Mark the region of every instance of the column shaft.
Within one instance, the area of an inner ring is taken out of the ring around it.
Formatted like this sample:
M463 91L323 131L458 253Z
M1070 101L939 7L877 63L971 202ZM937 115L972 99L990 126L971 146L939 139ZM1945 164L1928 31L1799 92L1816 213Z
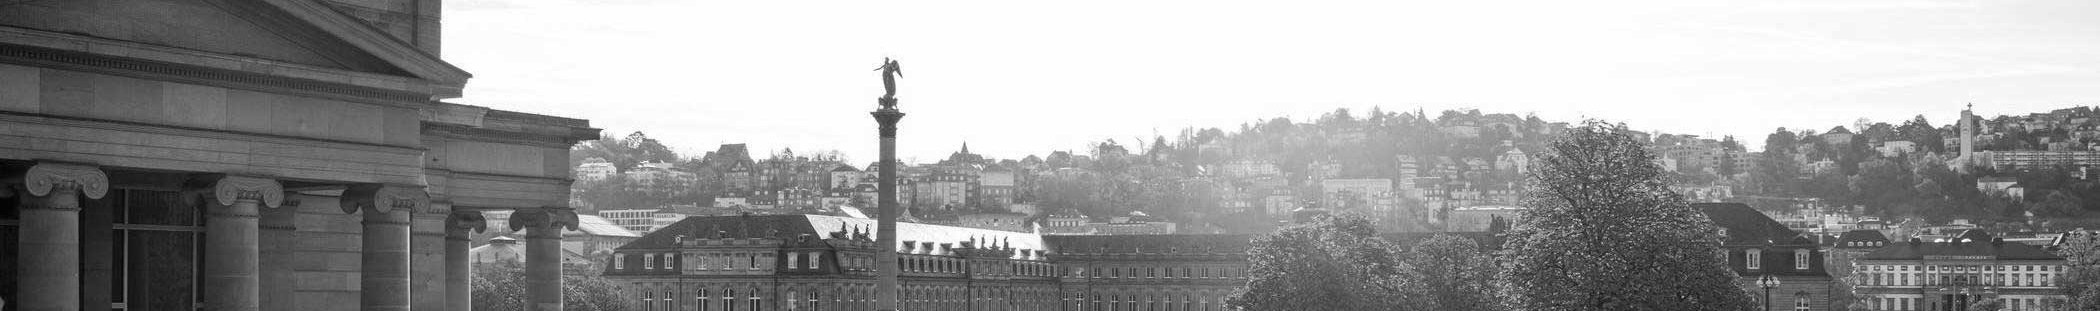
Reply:
M59 185L43 196L28 194L18 195L23 199L19 215L20 225L18 229L19 246L17 257L18 272L16 310L31 311L72 311L81 309L80 302L79 198L77 188L70 185Z
M534 225L525 230L525 296L528 296L535 311L561 311L561 227L557 225Z
M243 311L259 310L260 282L258 268L259 257L258 198L241 198L228 205L208 204L204 247L205 255L203 302L206 310Z
M884 108L871 114L878 120L880 144L878 170L878 203L877 250L875 255L876 281L875 292L876 310L888 311L900 310L899 298L901 267L898 266L898 238L896 234L896 222L901 208L897 200L896 186L897 181L895 152L897 123L905 115L893 108L896 98L885 97L880 99Z
M470 231L466 228L455 226L448 226L444 243L445 251L444 257L446 269L446 310L468 311L472 310L471 293L471 265L469 264L471 240Z
M364 214L362 241L363 252L362 256L361 293L362 311L404 311L409 309L411 295L409 257L409 224L410 210L400 208L384 211L372 208L366 208L360 212Z
M416 294L411 297L414 310L444 310L449 288L445 286L447 275L445 259L446 218L450 212L435 212L449 210L449 206L434 202L430 212L418 212L412 217L410 249L413 255L410 257L412 290Z
M259 255L260 263L260 296L258 300L262 310L299 310L296 295L297 286L294 265L295 258L293 248L298 241L296 222L298 211L297 204L287 204L283 207L266 209L261 212L259 228L261 232L259 239L261 246Z
M550 222L531 226L527 229L526 262L526 270L528 282L527 291L528 298L536 311L560 311L563 307L561 268L561 227Z

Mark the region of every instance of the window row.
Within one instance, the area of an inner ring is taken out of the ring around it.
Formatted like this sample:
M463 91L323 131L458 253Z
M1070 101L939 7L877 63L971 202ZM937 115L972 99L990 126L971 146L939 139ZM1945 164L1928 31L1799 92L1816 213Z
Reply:
M1244 270L1240 268L1207 267L1107 267L1105 273L1096 273L1095 278L1135 278L1139 279L1158 278L1171 278L1184 279L1193 278L1200 279L1223 278L1237 278L1242 276Z
M2030 273L1998 273L1976 274L1924 274L1916 272L1905 273L1865 272L1864 281L1865 285L1876 286L1922 286L1968 284L1989 285L2015 287L2044 287L2055 286L2054 274Z

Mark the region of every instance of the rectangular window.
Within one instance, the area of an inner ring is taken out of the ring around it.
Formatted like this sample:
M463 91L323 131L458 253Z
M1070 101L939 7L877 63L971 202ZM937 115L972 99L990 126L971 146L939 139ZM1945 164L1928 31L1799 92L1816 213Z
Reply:
M809 269L820 269L822 259L821 252L812 252L808 254L809 262Z
M1745 252L1745 260L1746 268L1752 270L1757 270L1761 269L1761 250L1757 249L1747 249Z
M624 269L624 260L625 254L621 253L615 253L613 260L613 269L618 270Z
M799 261L800 257L800 253L794 252L788 252L787 263L790 269L798 268L802 265Z
M1810 251L1803 249L1799 250L1796 250L1794 255L1794 266L1796 270L1806 270L1810 269Z
M642 269L646 270L655 269L655 261L657 257L657 254L650 253L652 254L644 254L643 259Z

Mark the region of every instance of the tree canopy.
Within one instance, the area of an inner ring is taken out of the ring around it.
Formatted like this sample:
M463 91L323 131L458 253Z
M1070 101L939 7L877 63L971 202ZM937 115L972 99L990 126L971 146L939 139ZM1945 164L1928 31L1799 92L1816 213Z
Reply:
M1530 176L1533 185L1523 205L1529 208L1505 244L1505 266L1498 278L1505 289L1505 299L1514 310L1752 310L1751 297L1734 283L1738 275L1726 267L1717 227L1669 188L1653 155L1621 125L1591 121L1553 141Z

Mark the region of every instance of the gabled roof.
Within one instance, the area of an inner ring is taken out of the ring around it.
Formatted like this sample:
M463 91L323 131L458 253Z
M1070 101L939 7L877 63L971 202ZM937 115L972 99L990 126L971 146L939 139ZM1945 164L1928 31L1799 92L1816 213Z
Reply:
M434 81L463 84L472 75L440 59L436 56L425 53L408 43L314 0L263 0L251 2L265 3L347 42L352 45L420 78ZM234 1L233 3L247 3L252 1Z
M1723 245L1763 244L1814 244L1798 233L1745 204L1739 203L1693 203L1692 207L1699 210L1718 226L1727 230Z

